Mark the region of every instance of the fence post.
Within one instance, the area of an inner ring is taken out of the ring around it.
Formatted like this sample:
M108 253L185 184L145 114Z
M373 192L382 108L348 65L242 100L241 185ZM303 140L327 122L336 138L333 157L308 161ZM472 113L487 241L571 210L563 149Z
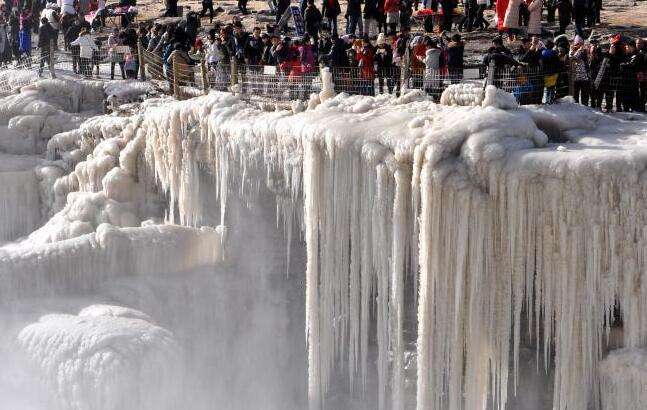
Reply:
M173 85L172 83L173 90L173 94L176 99L179 99L180 95L179 82L178 76L179 78L179 65L176 60L176 56L174 56L173 61L172 67L173 75Z
M141 82L146 80L145 70L145 66L144 49L141 38L139 38L138 41L137 46L138 50L139 70L139 74Z
M50 48L48 56L48 64L50 72L52 78L56 78L54 67L55 56L54 55L56 48L56 44L54 39L53 38L50 42Z
M487 68L487 74L486 79L485 86L490 85L495 85L495 76L496 68L495 63L494 61L490 61Z
M203 90L205 95L209 93L209 86L207 70L205 60L201 59L200 63L200 67L202 80Z
M230 61L231 61L231 85L232 89L237 83L238 85L238 72L237 61L235 57L232 57Z

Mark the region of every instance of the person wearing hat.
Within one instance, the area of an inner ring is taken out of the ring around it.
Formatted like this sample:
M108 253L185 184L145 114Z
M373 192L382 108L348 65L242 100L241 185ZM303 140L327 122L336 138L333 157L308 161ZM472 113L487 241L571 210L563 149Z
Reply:
M383 94L385 82L389 93L393 92L395 80L394 76L393 53L391 45L387 43L383 32L377 36L374 58L377 68L377 74L379 86L378 92Z

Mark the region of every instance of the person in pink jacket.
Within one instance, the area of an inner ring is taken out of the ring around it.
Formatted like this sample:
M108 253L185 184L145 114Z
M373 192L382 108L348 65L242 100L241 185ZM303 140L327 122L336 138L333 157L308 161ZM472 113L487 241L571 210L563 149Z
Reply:
M541 20L543 3L542 0L526 0L528 4L529 15L530 13L528 24L528 36L541 36L542 30Z

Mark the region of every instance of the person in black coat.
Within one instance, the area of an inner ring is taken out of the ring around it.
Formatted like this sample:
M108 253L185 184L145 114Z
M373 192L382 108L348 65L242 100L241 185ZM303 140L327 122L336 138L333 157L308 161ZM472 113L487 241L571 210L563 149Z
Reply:
M452 26L454 10L456 6L456 0L439 0L443 10L443 15L441 27L441 31L452 31Z
M361 0L348 0L347 4L346 21L346 34L351 34L355 35L357 30L358 23L361 18ZM359 33L360 35L363 33Z
M291 3L290 0L278 0L276 8L276 13L275 18L277 24L281 19L290 6Z
M557 5L557 9L559 16L559 30L557 34L564 34L566 29L571 22L572 19L573 7L571 0L558 0Z
M374 56L374 60L377 66L377 74L379 85L378 93L383 93L385 81L386 79L386 87L389 93L392 93L394 88L395 82L399 80L395 76L396 71L393 62L393 51L391 46L385 39L383 34L378 34Z
M315 44L318 42L319 32L323 18L321 13L314 3L314 0L308 0L307 6L304 12L304 26L306 33L308 33L313 40Z
M449 74L452 83L458 83L462 79L464 63L464 42L459 34L454 34L451 38L451 40L448 44L446 49L447 59L447 67Z
M340 4L338 0L323 0L322 10L322 14L328 21L329 27L333 35L338 35L337 18L341 12Z
M9 27L9 40L12 52L15 59L17 60L20 58L19 43L20 22L17 14L17 10L13 10L9 17L8 23Z
M248 36L247 41L245 45L245 63L249 65L260 65L263 52L263 40L261 36L261 29L258 27L254 27L251 36Z
M50 63L50 54L53 50L51 48L53 43L57 37L57 31L52 27L47 18L42 18L38 33L38 41L37 45L40 51L40 64L38 74L41 76L46 61L52 78L55 78L54 70Z

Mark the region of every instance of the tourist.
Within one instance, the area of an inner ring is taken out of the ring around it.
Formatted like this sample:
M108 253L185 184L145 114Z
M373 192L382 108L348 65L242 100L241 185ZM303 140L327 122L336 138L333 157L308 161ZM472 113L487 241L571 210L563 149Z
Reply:
M503 24L508 34L509 41L512 42L516 41L517 36L520 32L519 19L519 12L522 0L510 0L504 19L504 23Z
M577 36L574 40L568 55L572 65L571 75L573 75L573 96L576 102L586 105L589 105L590 87L590 76L588 64L589 60L586 47L584 47L584 42L581 37Z
M41 77L45 62L47 64L52 78L55 78L54 69L51 64L50 54L54 51L52 47L55 38L56 32L50 24L47 18L42 18L38 34L38 47L40 51L40 63L38 73Z
M98 49L93 38L88 30L84 29L80 34L77 39L70 43L73 46L79 46L80 63L81 73L87 78L92 77L92 60L94 53L94 51L98 51ZM41 66L42 68L42 61Z
M554 49L555 45L552 40L547 40L544 48L541 53L540 60L540 64L544 77L544 104L552 104L556 98L556 92L560 63L559 56L556 50Z
M377 74L379 86L378 91L379 93L383 93L385 89L385 82L388 93L392 93L394 88L393 68L393 51L391 45L387 43L384 34L380 33L377 38L375 51L374 54L374 59L377 69Z
M122 79L126 79L126 75L124 65L124 54L119 52L118 47L123 45L123 41L120 37L119 29L114 28L112 32L109 36L107 41L108 53L108 58L110 62L110 77L112 81L114 79L115 65L118 64L120 68Z
M202 11L200 12L200 16L202 17L206 16L207 10L209 13L209 18L210 24L213 23L214 11L213 4L213 0L202 0Z
M319 32L323 18L322 14L319 9L315 6L314 0L307 0L307 6L304 12L304 28L306 33L314 40L315 44L318 43L319 37Z
M329 27L333 35L338 35L338 27L337 18L341 12L340 4L338 0L323 0L322 10L321 11L324 17L327 19Z
M361 26L361 0L347 0L347 8L345 17L346 19L346 34L350 34L355 35L359 24L359 33L361 36L363 29Z
M543 3L542 0L528 0L528 6L529 17L527 29L527 36L542 36L542 27L541 20Z

